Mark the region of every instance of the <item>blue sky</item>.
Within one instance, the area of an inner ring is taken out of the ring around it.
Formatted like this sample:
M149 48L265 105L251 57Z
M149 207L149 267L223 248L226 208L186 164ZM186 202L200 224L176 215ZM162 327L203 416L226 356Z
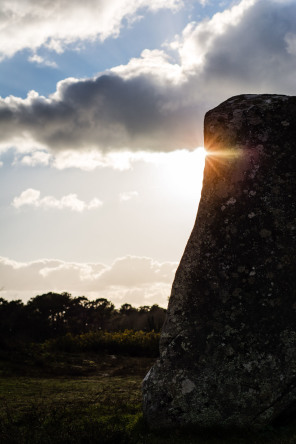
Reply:
M128 302L138 305L157 303L166 305L175 271L194 222L201 188L203 164L203 117L205 112L230 96L243 93L274 93L295 95L296 43L296 4L294 0L240 0L234 1L194 0L91 0L79 1L54 0L49 3L45 0L2 0L0 7L0 241L0 285L3 297L27 299L45 291L66 291L90 297L107 297L118 305Z
M145 8L140 8L137 12L142 18L130 25L123 17L120 36L116 38L110 37L103 41L86 41L70 44L61 55L43 47L38 48L37 53L48 62L57 64L51 67L44 64L28 63L28 59L32 56L31 48L25 48L12 56L1 61L0 95L4 97L11 94L25 98L30 90L34 89L42 95L47 95L55 91L57 82L66 78L74 76L78 78L91 77L99 73L121 64L126 64L133 57L139 57L143 50L159 48L166 42L171 42L176 34L180 34L189 21L209 17L219 10L223 10L223 6L232 2L214 2L202 5L197 1L188 1L179 10L161 9L156 12L149 11Z

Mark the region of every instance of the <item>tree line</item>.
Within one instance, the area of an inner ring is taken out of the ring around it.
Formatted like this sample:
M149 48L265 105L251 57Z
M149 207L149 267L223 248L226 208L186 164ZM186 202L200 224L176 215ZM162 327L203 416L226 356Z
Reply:
M147 306L136 308L127 303L116 309L113 303L104 298L100 298L90 301L85 296L73 297L68 292L60 293L49 292L32 298L25 304L20 300L8 301L0 297L0 346L22 342L42 342L46 340L63 336L67 334L78 335L94 331L118 331L131 330L148 332L153 330L159 332L164 322L166 310L157 305Z

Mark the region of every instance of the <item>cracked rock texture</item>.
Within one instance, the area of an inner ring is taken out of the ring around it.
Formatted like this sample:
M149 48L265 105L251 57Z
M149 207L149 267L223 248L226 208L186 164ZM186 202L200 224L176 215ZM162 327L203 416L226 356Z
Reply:
M196 222L176 274L169 303L167 318L162 333L160 347L161 356L143 381L144 416L152 428L192 424L203 427L217 426L228 427L260 427L270 423L281 424L296 416L296 202L296 97L277 95L242 95L231 98L205 115L205 145L209 153L206 160L203 189Z

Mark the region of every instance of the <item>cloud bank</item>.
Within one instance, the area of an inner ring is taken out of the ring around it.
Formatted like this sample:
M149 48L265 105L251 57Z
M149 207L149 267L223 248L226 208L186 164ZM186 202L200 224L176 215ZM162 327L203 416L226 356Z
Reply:
M74 295L81 294L92 297L105 297L112 300L115 304L120 305L125 302L140 305L144 305L156 303L163 306L167 306L167 301L177 265L175 262L158 262L146 257L128 256L116 259L110 267L99 263L84 264L47 259L25 263L17 262L6 258L0 257L0 281L2 289L1 297L26 299L45 292L52 291L60 292L67 291Z
M30 92L25 100L12 96L0 99L0 147L15 146L24 152L30 148L49 151L58 159L64 152L64 163L70 162L75 153L99 153L103 158L113 152L170 151L186 148L191 149L203 144L202 124L205 111L231 96L242 93L272 93L295 94L296 50L296 3L291 0L243 0L232 8L199 23L189 23L182 35L165 50L145 50L140 58L130 60L127 65L114 67L111 71L102 74L95 78L82 80L69 78L60 82L55 93L48 97L39 96L36 92ZM164 1L151 2L151 8L164 7ZM147 6L148 2L132 1L131 5ZM169 7L178 7L179 1L168 2ZM105 163L96 159L101 166ZM96 2L102 6L103 2Z

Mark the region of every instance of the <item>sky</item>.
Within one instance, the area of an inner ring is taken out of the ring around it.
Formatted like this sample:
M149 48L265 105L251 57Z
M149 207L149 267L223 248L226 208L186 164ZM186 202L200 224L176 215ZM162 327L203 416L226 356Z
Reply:
M84 295L91 299L105 297L118 306L126 302L136 306L157 304L166 307L175 272L194 224L201 190L204 160L203 141L203 120L205 112L233 95L265 93L296 95L296 0L83 0L26 0L0 0L0 296L6 299L27 299L49 291L70 292L73 296Z

